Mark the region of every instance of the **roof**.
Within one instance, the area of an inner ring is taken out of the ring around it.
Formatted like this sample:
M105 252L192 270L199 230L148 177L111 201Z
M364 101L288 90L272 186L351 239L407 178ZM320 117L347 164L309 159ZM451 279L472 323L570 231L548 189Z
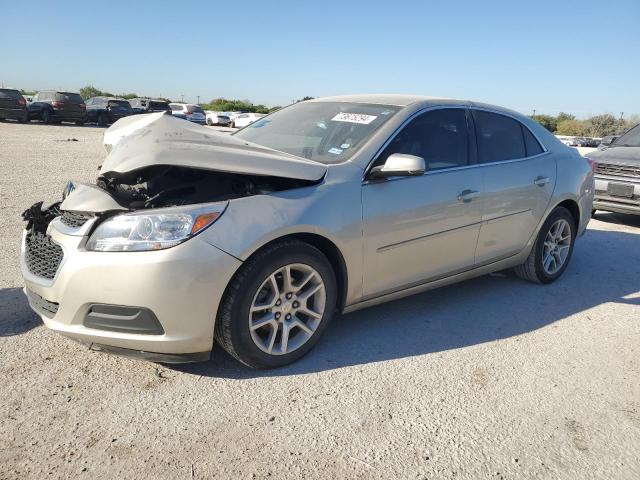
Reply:
M342 102L363 103L367 103L399 106L404 107L414 103L429 101L433 101L444 100L451 101L451 99L418 95L400 94L359 94L355 95L346 95L326 97L310 100L310 102ZM459 101L462 102L466 103L466 101Z

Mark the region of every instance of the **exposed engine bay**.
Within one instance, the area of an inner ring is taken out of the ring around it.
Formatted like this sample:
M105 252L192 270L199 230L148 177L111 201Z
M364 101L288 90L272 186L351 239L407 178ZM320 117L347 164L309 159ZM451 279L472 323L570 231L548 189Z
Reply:
M138 209L166 207L228 200L252 195L263 194L310 185L316 182L286 178L230 173L167 165L157 165L120 175L99 176L97 186L106 191L123 207L134 210Z

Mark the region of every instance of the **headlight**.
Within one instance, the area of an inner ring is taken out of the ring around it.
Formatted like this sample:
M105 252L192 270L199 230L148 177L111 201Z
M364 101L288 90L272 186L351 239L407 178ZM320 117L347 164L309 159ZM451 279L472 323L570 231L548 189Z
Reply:
M140 211L133 213L117 215L101 223L89 238L85 249L93 251L142 251L166 249L179 244L199 233L218 219L223 214L228 202L211 204Z

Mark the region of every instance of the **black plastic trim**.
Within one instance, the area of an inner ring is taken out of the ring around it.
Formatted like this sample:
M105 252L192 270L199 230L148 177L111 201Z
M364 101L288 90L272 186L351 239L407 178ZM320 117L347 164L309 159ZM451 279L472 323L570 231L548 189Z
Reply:
M184 363L204 362L210 360L211 351L189 353L177 354L172 354L152 352L142 351L94 343L90 343L89 349L96 351L149 361L159 363L177 364Z
M134 334L155 335L161 335L165 333L163 328L154 313L147 308L101 304L93 304L88 310L83 323L85 327L102 330Z

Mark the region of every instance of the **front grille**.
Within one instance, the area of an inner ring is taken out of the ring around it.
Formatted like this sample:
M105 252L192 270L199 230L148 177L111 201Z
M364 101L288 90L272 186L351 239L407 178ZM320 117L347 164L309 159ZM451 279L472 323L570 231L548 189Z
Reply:
M54 302L50 302L34 292L26 288L27 297L30 305L36 312L49 318L53 318L56 314L59 308L59 304Z
M63 224L69 227L78 228L85 224L88 220L92 218L92 214L77 213L79 212L63 211L60 219Z
M48 279L53 279L63 259L63 250L59 245L53 242L49 236L41 233L34 232L27 234L25 241L25 260L29 271L34 275Z
M596 163L594 170L596 174L609 175L616 176L633 177L640 178L640 165L639 167L623 165L619 165L602 163Z

